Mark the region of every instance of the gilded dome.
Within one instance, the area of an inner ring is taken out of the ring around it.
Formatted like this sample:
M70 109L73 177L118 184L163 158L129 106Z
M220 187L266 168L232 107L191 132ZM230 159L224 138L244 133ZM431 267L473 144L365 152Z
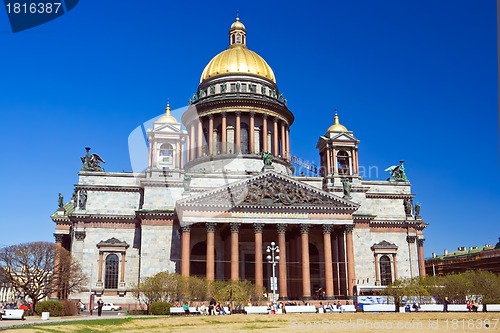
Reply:
M276 83L275 77L271 68L261 56L247 48L246 43L246 31L244 25L237 19L231 26L229 33L230 37L230 44L229 48L216 55L206 66L201 75L200 83L210 78L227 74L253 74L267 79Z
M338 114L336 113L334 117L334 124L329 127L327 131L328 132L348 132L347 128L344 126L340 124Z
M171 110L169 104L168 102L165 111L167 112L156 121L156 122L161 123L165 123L178 124L178 122L176 118L171 115Z

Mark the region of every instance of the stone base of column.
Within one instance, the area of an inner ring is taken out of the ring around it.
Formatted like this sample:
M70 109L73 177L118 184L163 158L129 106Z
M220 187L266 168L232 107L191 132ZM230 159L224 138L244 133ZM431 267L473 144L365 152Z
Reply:
M311 296L304 296L300 299L305 300L313 300L313 297Z
M326 296L325 299L328 300L335 300L335 297L333 296Z
M290 299L287 297L279 297L278 300L281 301L286 301Z

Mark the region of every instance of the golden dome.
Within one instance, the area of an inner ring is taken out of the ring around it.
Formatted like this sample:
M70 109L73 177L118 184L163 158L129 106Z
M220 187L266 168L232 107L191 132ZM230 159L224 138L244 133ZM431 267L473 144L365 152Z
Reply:
M275 77L271 68L263 58L256 53L250 50L246 46L246 31L244 26L238 19L232 24L229 32L230 36L230 44L229 48L216 55L206 66L201 75L200 83L207 79L226 74L253 74L267 79L276 83Z
M178 122L176 118L171 115L171 110L168 102L165 111L166 109L166 114L160 117L157 121L159 123L165 123L178 124Z
M338 115L339 114L335 113L334 120L334 124L329 127L327 131L328 132L348 132L347 128L344 126L340 124Z

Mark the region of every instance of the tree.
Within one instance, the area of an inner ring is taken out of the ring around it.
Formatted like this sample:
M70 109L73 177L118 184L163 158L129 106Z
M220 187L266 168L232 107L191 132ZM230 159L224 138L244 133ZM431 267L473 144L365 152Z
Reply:
M405 278L399 279L387 286L388 287L381 292L387 296L392 296L397 307L404 301L411 301L418 300L419 303L423 303L423 298L431 295L434 288L433 284L430 279L423 278L419 277L413 278Z
M35 308L37 302L51 295L56 294L63 299L67 297L70 293L79 291L87 282L87 278L82 272L81 268L78 262L74 260L69 252L53 243L45 242L33 242L5 247L0 250L0 271L1 279L8 281L14 290L21 292L30 297L33 303L33 308Z
M462 273L445 275L437 282L441 287L436 289L435 294L441 299L447 296L451 303L464 303L466 299L472 296L478 296L482 299L483 303L493 303L500 302L500 276L488 271L478 270L470 270Z
M136 297L140 303L146 305L146 310L149 314L151 304L155 302L170 302L182 299L186 293L186 279L179 275L174 273L160 272L150 277L147 277L134 288L134 292Z

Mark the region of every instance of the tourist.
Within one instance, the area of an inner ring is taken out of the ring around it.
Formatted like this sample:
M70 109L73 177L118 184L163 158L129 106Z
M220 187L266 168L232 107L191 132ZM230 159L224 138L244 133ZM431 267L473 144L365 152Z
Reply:
M336 306L340 313L343 313L344 311L344 309L341 303L339 302L341 301L337 301L337 302Z
M98 316L101 316L104 303L100 297L99 300L97 302L98 312Z

